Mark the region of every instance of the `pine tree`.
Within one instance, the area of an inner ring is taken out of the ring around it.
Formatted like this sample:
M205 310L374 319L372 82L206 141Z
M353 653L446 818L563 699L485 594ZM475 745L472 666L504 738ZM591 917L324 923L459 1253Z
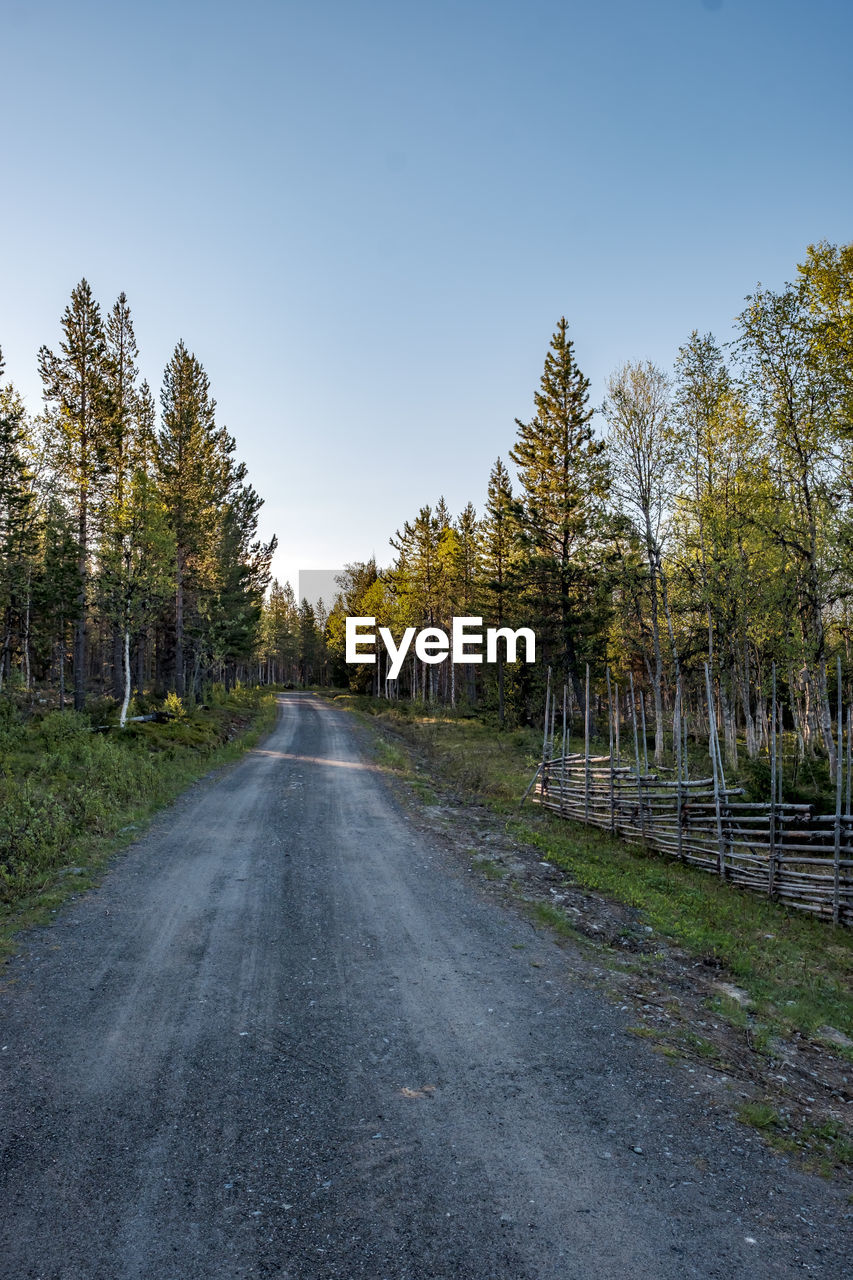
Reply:
M180 340L165 371L161 396L162 424L157 450L157 477L160 490L169 512L171 528L175 542L174 587L174 644L173 677L175 691L182 697L185 691L185 608L188 585L193 585L193 576L200 567L203 554L208 547L216 519L216 505L224 483L221 441L218 437L215 421L215 402L211 397L208 377L196 358Z
M106 350L104 330L100 309L87 282L84 278L73 291L61 321L64 336L58 356L43 345L39 353L39 367L47 403L53 408L58 441L57 459L60 470L73 492L77 530L79 579L74 638L74 709L82 712L85 702L87 650L87 614L89 599L90 520L104 472L108 438L104 372Z
M65 701L65 675L67 655L68 624L75 616L79 594L78 547L73 517L56 494L48 494L40 527L40 561L33 585L34 610L47 659L45 666L55 665L58 679L59 709L63 710Z
M29 426L23 402L10 383L0 387L0 626L3 632L0 647L0 689L9 673L11 663L13 631L17 623L25 638L25 664L29 664L29 647L32 565L35 548L35 498L33 488L34 479L29 458ZM0 350L0 379L3 375L4 361ZM24 624L20 616L23 600Z
M601 633L604 612L603 579L599 576L602 505L608 486L603 443L595 438L591 424L593 410L588 407L589 382L577 365L565 318L560 319L547 354L539 391L534 395L536 414L528 424L516 419L518 438L509 455L518 469L522 490L520 516L525 548L523 571L528 606L535 614L536 630L545 633L546 649L551 648L566 680L571 680L579 706L584 704L579 665L592 640Z

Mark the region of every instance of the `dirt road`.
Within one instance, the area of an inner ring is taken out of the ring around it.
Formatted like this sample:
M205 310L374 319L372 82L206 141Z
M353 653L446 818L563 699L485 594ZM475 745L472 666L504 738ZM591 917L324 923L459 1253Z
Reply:
M499 1280L683 1280L687 1277L844 1276L851 1243L851 1206L839 1188L798 1172L740 1126L700 1104L689 1074L626 1033L626 1014L572 980L562 952L521 919L484 898L454 853L401 812L347 717L310 695L283 695L277 730L241 763L193 788L118 861L99 889L66 907L51 928L30 933L4 974L0 1006L3 1123L0 1138L0 1275L11 1280L228 1280L239 1277Z

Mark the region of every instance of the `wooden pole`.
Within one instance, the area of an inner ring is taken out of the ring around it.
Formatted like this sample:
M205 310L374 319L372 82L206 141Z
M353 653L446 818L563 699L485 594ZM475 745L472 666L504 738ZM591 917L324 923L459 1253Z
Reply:
M589 820L589 787L590 783L589 756L590 710L590 683L589 666L587 662L586 667L585 695L584 754L585 800L584 805L585 821Z
M850 768L853 764L853 760L850 756L853 748L853 707L847 707L847 782L844 783L847 788L847 799L845 799L844 812L850 818Z
M770 785L769 846L768 886L768 895L772 897L774 892L776 845L777 785L777 684L776 663L772 663L772 689L770 747L770 768L771 772Z
M567 731L567 687L564 683L563 696L562 749L561 795L560 806L562 812L564 808L566 784Z
M614 739L613 706L610 670L608 665L606 669L606 679L608 698L609 735L609 791L610 825L611 834L615 834L614 772Z
M643 757L644 763L644 775L648 774L647 732L646 727L646 722L644 704L644 697L641 689L640 696L641 724L642 728Z
M674 711L674 734L676 750L677 800L677 846L679 860L683 860L683 821L682 814L683 800L682 777L681 725L680 721L682 694L680 674L677 678Z
M547 789L547 773L546 769L547 759L549 717L550 711L551 685L551 669L549 665L547 672L545 713L544 720L543 746L542 759L542 781L541 783L543 795Z
M619 688L618 683L614 682L615 696L615 732L616 762L618 767L621 763L620 740L620 709Z
M709 667L705 662L704 667L709 720L709 754L711 758L713 774L713 784L716 822L718 843L718 872L722 878L725 874L725 861L721 814L720 789L718 771L718 758L715 741L716 727L715 709Z
M555 719L556 715L556 691L554 691L551 701L551 714L550 731L549 754L549 759L553 760L554 756Z
M838 739L836 781L836 806L834 832L833 902L832 917L834 924L838 924L840 917L840 861L843 766L844 761L843 750L842 682L841 656L839 652L837 656L837 717Z
M630 684L632 719L637 783L638 807L642 835L645 842L645 827L641 778L637 718L637 709L632 670L629 674Z

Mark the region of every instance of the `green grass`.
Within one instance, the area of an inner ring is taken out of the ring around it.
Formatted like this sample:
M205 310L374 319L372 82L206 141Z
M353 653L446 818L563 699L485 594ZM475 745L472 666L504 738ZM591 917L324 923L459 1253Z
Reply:
M472 865L486 877L484 878L495 881L504 879L507 875L506 869L501 866L492 859L478 855L476 851L472 851L474 855L472 859Z
M183 718L164 723L131 724L123 731L92 733L88 718L71 712L51 713L41 720L24 724L7 714L0 744L0 955L9 951L13 934L20 927L46 919L68 895L89 887L110 855L136 836L150 817L211 768L236 758L275 723L275 695L253 690L236 690L208 707L191 710Z
M706 873L582 825L568 822L529 802L519 810L519 802L536 768L542 736L529 729L503 732L471 717L444 715L431 709L337 694L336 704L352 708L390 735L395 743L413 748L428 765L418 773L409 763L409 776L421 783L430 776L465 797L484 801L505 818L507 829L520 841L532 844L577 885L637 909L654 933L707 963L747 992L753 1005L747 1010L725 996L715 1003L715 1013L749 1029L752 1042L760 1049L775 1036L797 1032L813 1036L824 1023L853 1036L853 933L722 883Z
M819 1124L792 1125L787 1117L768 1102L757 1101L741 1104L736 1117L744 1124L759 1131L770 1146L783 1153L796 1155L802 1159L806 1167L825 1176L830 1176L833 1170L850 1166L853 1162L853 1145L841 1122L829 1120Z

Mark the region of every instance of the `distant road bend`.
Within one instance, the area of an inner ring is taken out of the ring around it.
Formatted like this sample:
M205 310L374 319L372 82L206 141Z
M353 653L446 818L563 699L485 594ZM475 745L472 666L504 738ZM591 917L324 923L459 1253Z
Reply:
M850 1207L840 1189L798 1172L690 1087L695 1077L626 1033L626 1014L572 978L569 954L484 896L457 854L403 811L360 746L362 729L314 695L281 695L278 726L260 748L192 789L117 861L100 888L62 910L52 927L30 933L3 974L1 999L0 1275L11 1280L230 1280L234 1278L416 1280L683 1280L687 1277L843 1276Z

